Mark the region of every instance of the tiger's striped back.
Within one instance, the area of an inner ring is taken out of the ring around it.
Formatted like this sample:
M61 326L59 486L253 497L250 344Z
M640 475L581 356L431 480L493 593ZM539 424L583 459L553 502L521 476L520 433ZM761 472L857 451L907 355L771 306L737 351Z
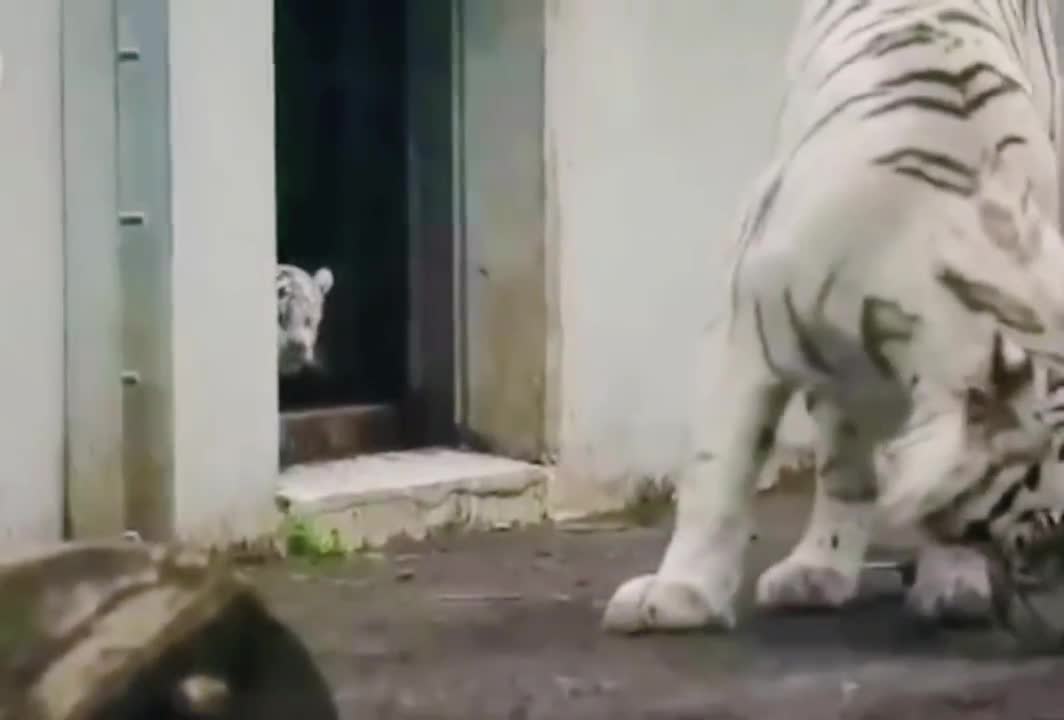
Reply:
M1062 114L1051 6L1044 0L805 0L787 56L788 93L780 113L773 163L759 177L742 210L731 289L735 301L737 274L749 248L769 233L784 182L815 187L864 167L911 180L912 194L931 189L919 202L935 202L939 193L966 198L973 194L986 152L995 152L1020 169L1016 184L1029 183L1042 216L1059 223L1058 176Z
M807 143L819 140L853 151L856 146L868 152L867 161L939 190L969 194L974 180L972 164L979 144L965 140L973 125L983 127L996 148L1027 143L1021 128L1040 129L1052 144L1052 162L1043 163L1047 172L1057 170L1063 117L1051 3L1026 0L807 0L802 6L785 62L789 89L779 121L775 167L764 174L746 208L739 238L740 251L764 232L774 195L790 164ZM867 143L847 144L846 131L866 133L868 122L880 122L886 129L885 147L873 153ZM1042 182L1043 190L1038 196L1044 215L1059 218L1056 177ZM924 127L925 142L913 137L914 118ZM1014 119L1034 117L1035 125Z
M970 192L978 144L1002 147L1033 144L1031 151L1058 154L1061 120L1057 62L1051 12L1047 1L1009 0L810 0L804 4L787 62L790 90L780 122L779 157L792 163L808 144L832 143L848 149L863 148L869 160L943 191ZM1058 216L1057 198L1047 193L1037 195L1046 215ZM848 145L846 137L861 137L860 145ZM1048 150L1037 141L1047 136L1052 146Z
M1056 49L1050 4L1044 0L808 0L804 4L785 64L793 99L848 99L858 104L865 98L875 106L877 98L933 98L958 108L957 96L936 96L934 85L940 90L958 91L957 83L935 73L972 78L980 67L1011 81L1007 90L1023 92L1030 95L1054 143L1060 134L1059 88ZM964 113L945 112L961 122L971 116L971 104ZM944 109L932 103L924 106L926 110ZM807 123L793 122L784 124L799 128ZM995 94L985 99L1009 94Z

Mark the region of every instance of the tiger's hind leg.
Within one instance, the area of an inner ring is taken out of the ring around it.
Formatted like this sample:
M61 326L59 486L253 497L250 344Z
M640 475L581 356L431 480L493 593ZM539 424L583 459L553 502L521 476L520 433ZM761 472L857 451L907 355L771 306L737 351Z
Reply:
M876 507L876 482L871 460L873 443L859 433L858 428L830 401L810 395L810 414L818 428L816 485L812 511L802 537L787 558L766 570L759 578L756 589L756 604L767 609L836 608L846 603L857 594L861 569L870 540Z
M730 337L720 344L703 339L701 364L700 381L709 380L707 392L697 394L691 462L676 488L677 508L675 529L664 557L656 573L638 576L622 584L615 592L603 615L603 628L613 631L684 630L710 626L731 628L735 623L734 601L741 581L745 553L752 532L754 488L758 472L772 446L774 432L791 390L773 373L759 330L760 317L752 307L735 318ZM715 373L708 366L720 364Z

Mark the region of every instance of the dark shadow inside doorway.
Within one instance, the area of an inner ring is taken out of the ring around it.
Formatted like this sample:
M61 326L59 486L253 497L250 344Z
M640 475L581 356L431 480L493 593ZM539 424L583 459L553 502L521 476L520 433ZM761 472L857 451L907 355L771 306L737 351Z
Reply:
M310 271L327 264L333 271L336 283L329 295L319 342L320 371L279 380L281 412L367 404L400 403L407 383L408 248L406 153L407 144L405 15L406 3L399 0L275 0L275 60L277 212L277 261L296 264Z

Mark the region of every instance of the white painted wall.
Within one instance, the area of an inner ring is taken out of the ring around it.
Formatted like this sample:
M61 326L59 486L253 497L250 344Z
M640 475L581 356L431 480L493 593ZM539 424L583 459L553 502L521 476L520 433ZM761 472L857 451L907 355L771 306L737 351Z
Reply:
M277 518L273 503L278 461L275 320L272 300L275 257L272 18L272 0L183 0L169 3L172 177L175 447L175 531L178 536L209 543L253 536L275 529Z
M693 388L696 338L722 300L729 245L740 199L769 155L777 110L783 94L783 55L798 3L756 3L747 0L548 0L546 28L546 97L548 246L559 285L560 305L555 334L559 395L553 434L560 460L554 503L561 510L599 509L622 502L636 482L675 474L684 456Z
M0 287L0 306L5 307L3 350L0 354L0 394L5 410L0 415L0 540L45 541L58 539L62 530L64 386L63 272L63 231L60 90L60 0L0 0L0 56L3 66L0 88L0 249L7 271Z

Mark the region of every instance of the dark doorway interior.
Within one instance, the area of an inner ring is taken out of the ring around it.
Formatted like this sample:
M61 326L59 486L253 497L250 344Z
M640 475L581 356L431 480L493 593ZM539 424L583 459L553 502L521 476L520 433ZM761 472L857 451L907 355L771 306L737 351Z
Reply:
M407 383L408 253L406 150L407 141L405 15L407 3L397 0L275 0L275 60L277 216L277 261L296 264L311 271L326 264L334 271L335 285L329 296L318 347L323 369L280 381L281 411L371 404L396 406L403 398Z

